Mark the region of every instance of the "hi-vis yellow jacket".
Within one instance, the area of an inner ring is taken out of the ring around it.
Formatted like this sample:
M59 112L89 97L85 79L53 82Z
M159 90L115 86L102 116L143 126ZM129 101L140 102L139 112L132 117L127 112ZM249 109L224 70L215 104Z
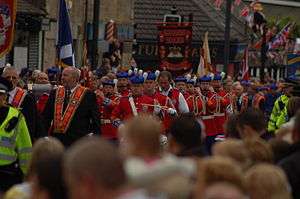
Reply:
M28 166L28 161L30 160L31 156L32 145L29 132L26 123L25 119L21 112L16 109L10 106L6 119L0 125L0 166L8 165L18 160L18 162L23 173L26 174ZM16 121L17 118L17 122L15 126L11 131L7 132L7 127L13 117Z

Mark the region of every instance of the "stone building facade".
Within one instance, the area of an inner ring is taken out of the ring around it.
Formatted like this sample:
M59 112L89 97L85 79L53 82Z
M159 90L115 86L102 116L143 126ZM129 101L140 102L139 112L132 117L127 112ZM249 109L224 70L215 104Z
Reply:
M20 71L21 68L28 67L34 69L40 69L44 70L54 65L56 56L56 42L57 26L58 6L59 0L17 0L17 19L14 45L11 51L7 56L0 58L0 65L5 65L5 63L10 63L17 66ZM90 27L93 21L93 6L94 0L66 0L69 7L70 18L71 22L76 65L78 66L82 66L85 32L87 27L88 39L92 38L92 31ZM117 26L126 26L133 27L133 0L100 0L99 33L103 34L99 36L98 47L100 55L104 52L103 46L108 46L104 39L105 25L111 19L115 21ZM123 55L124 61L128 60L131 55L131 46L132 40L123 40L124 46L128 46ZM42 24L46 22L48 24Z

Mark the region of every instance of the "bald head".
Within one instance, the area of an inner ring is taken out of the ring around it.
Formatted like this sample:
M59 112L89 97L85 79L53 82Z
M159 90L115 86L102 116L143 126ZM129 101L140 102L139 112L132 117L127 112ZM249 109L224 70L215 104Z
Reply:
M62 73L62 84L66 87L71 89L75 87L78 83L80 78L80 72L77 68L73 67L68 67L64 69Z
M13 84L13 88L17 87L19 80L19 76L17 71L14 67L8 66L9 67L5 67L3 71L2 76L3 77L9 81Z

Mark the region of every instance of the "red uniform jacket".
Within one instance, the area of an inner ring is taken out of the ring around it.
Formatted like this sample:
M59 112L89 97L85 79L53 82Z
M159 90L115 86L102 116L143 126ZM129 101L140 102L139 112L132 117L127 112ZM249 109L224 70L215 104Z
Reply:
M111 139L115 139L118 137L117 133L117 129L112 125L111 118L112 112L114 109L118 104L119 97L113 96L109 98L104 99L99 97L98 96L97 101L99 106L99 110L101 117L101 129L102 135L104 138Z
M173 117L168 114L167 111L168 108L171 108L176 110L174 105L173 104L171 100L168 96L162 95L161 93L157 92L154 93L154 94L150 96L148 94L147 96L155 100L163 107L162 112L161 118L164 127L163 132L166 133L169 131L170 126L172 122Z
M111 118L112 121L120 120L123 121L129 119L134 116L134 112L133 108L130 103L130 100L131 96L126 96L128 97L121 97L120 100L119 104L115 107L112 113ZM153 114L154 107L155 103L155 100L147 96L143 95L142 96L136 97L132 97L134 101L134 103L136 110L137 113L146 113Z
M217 106L216 95L215 93L209 91L206 95L207 96L202 96L202 100L206 101L205 102L205 107L203 107L202 118L203 122L205 125L206 135L209 136L213 136L217 134L218 134L216 128L216 123L214 115L215 110Z
M189 95L188 99L187 97L186 99L190 112L193 112L194 113L196 117L200 117L201 116L203 111L203 107L205 106L204 101L203 101L201 96L197 95Z
M217 93L216 92L217 101L216 99L217 104L215 114L216 129L216 133L224 133L224 124L226 121L226 111L227 107L230 105L230 96L224 91L222 90Z

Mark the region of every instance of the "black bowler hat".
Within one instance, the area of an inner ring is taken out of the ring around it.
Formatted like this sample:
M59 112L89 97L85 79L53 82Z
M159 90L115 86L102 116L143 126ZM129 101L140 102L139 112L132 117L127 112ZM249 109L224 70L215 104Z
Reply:
M12 91L13 86L11 82L4 78L0 76L0 93L4 93L5 94L9 92L11 89Z

